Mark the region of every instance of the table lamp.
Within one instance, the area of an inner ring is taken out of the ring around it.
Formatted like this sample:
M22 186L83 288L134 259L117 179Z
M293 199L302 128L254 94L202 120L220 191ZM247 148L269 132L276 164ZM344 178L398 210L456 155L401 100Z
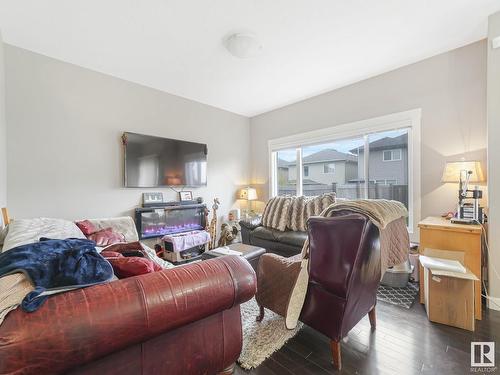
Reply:
M469 182L483 182L485 181L480 162L478 161L454 161L452 162L446 162L442 177L442 182L446 182L459 183L462 175L467 171L473 172L470 175Z
M468 188L470 182L484 182L485 180L482 170L480 161L456 161L452 162L446 162L442 177L442 182L459 183L459 197L457 211L457 218L451 220L455 222L467 224L478 222L483 223L483 209L479 205L479 199L482 198L482 191L476 186L472 190ZM466 199L473 199L473 203L465 203Z
M243 213L247 216L250 214L254 214L254 212L251 208L251 201L257 200L258 198L256 188L246 187L240 190L240 199L248 200L247 201L247 210Z

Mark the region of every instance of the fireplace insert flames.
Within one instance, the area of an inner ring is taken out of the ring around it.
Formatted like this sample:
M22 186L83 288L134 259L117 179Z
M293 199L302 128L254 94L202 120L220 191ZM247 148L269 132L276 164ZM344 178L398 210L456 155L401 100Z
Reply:
M194 205L184 205L161 207L152 207L135 209L136 222L137 230L141 239L160 237L169 234L180 233L195 230L203 230L205 227L205 204L196 204Z

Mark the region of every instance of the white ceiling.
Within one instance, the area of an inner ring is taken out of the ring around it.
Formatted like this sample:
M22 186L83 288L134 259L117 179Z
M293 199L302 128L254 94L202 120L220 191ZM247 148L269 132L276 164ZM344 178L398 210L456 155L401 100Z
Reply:
M55 58L247 116L253 116L479 40L486 36L488 15L500 10L500 0L202 0L0 0L0 24L5 42ZM264 46L263 53L258 57L242 60L231 56L222 46L222 40L229 32L250 31L258 36Z

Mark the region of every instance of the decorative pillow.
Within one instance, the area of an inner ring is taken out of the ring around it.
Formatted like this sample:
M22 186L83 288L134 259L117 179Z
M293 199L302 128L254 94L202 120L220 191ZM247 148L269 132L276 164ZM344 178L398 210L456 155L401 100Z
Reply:
M150 260L145 258L135 257L120 257L116 258L106 258L111 264L113 268L115 275L119 278L125 278L154 272L162 270L160 266Z
M294 198L291 205L289 219L287 223L287 228L293 231L307 231L307 221L309 217L318 215L325 209L335 202L335 193L331 192L319 196L309 197L302 196Z
M119 243L113 244L106 247L101 251L107 251L118 252L120 253L124 251L131 251L138 250L142 251L143 250L143 246L142 245L139 241L134 241L136 242Z
M102 256L105 258L110 258L125 257L120 253L111 251L107 251L101 251L100 254Z
M125 238L123 234L118 233L114 232L111 228L107 228L96 232L86 237L95 242L96 242L96 246L102 247L122 242L125 242Z
M98 231L98 230L91 222L87 220L83 220L83 221L74 222L83 233L87 237Z
M90 219L88 220L99 230L107 228L112 228L115 232L123 234L125 237L126 242L138 241L139 239L134 220L128 216L123 217L112 218Z
M262 216L262 225L266 227L270 227L281 231L285 231L289 219L288 217L293 197L284 196L278 196L270 199L267 203Z
M136 241L137 242L123 243L117 243L106 247L101 251L107 251L116 252L121 254L126 257L131 257L135 256L140 257L147 257L140 242Z

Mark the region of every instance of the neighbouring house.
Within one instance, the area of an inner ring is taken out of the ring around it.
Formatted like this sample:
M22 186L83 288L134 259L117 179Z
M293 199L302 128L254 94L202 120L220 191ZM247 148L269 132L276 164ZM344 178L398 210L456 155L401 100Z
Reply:
M325 149L303 157L302 162L304 171L303 174L304 181L309 180L322 184L333 184L331 183L343 184L357 176L358 164L357 155L342 152L332 149ZM279 158L278 163L278 167L284 177L285 175L288 181L295 181L297 177L296 162L292 161L289 162Z
M317 193L334 190L334 185L342 185L357 177L358 165L358 156L353 154L340 152L334 149L325 149L306 156L302 158L303 176L303 190L305 195L313 195ZM295 161L287 161L282 159L278 159L278 173L280 185L280 191L292 194L295 193L295 189L297 176L297 166Z
M396 137L385 137L369 143L369 176L370 182L374 182L378 184L391 185L408 185L408 135L404 134ZM359 153L357 166L359 177L364 175L364 146L350 150L354 154ZM348 182L358 182L358 180L351 180Z

